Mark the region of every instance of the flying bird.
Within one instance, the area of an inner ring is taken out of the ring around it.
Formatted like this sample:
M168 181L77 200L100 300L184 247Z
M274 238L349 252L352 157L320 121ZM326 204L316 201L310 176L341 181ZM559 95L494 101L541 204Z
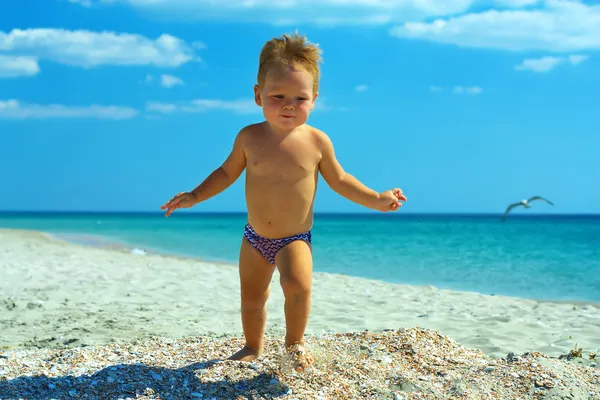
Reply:
M503 222L506 219L511 210L515 208L515 207L522 206L526 209L531 207L530 203L536 200L540 200L545 202L551 205L554 205L551 201L540 196L534 196L528 199L524 199L519 202L514 203L508 206L502 218Z

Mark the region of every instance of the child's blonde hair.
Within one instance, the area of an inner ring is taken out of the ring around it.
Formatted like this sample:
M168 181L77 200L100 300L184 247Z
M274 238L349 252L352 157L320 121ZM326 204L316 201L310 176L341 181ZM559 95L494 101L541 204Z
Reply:
M312 75L314 80L313 89L313 93L318 92L319 78L320 73L318 63L322 61L321 54L321 50L318 45L309 43L306 38L295 33L293 36L285 34L280 38L274 38L266 42L261 51L259 61L258 77L257 78L259 87L263 87L266 75L269 69L273 67L300 67L304 69Z

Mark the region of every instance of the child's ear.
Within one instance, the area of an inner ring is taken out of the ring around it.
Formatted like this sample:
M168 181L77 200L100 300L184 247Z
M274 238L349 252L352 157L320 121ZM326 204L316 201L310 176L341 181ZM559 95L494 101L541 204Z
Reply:
M254 85L254 92L255 102L258 106L262 106L262 100L261 98L260 89L258 85Z
M317 93L319 92L316 92L313 97L312 102L312 106L311 110L314 109L315 103L317 99L319 94Z

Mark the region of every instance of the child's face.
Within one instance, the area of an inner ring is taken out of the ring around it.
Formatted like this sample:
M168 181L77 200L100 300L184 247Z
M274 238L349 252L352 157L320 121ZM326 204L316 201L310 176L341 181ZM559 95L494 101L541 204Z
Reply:
M290 67L286 68L282 67L280 68L273 68L268 71L266 75L264 85L262 89L257 86L254 87L256 104L262 107L265 118L271 125L283 130L290 130L303 124L307 121L318 94L313 94L313 78L311 74L303 69Z

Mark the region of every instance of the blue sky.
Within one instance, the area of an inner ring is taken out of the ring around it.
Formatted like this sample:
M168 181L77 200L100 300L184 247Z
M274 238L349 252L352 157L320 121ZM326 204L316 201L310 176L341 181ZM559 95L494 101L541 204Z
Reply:
M0 210L61 210L154 211L177 191L190 190L225 159L237 130L261 119L260 109L251 102L259 52L266 39L297 30L322 47L324 60L318 105L309 122L330 134L343 167L377 191L401 187L409 198L402 212L502 212L507 203L539 193L556 202L555 208L542 204L526 212L599 213L600 205L600 6L584 2L560 0L444 0L305 0L273 1L145 0L4 0L0 23ZM224 193L197 207L193 211L244 211L243 177ZM366 210L336 195L321 180L315 211L353 212Z

